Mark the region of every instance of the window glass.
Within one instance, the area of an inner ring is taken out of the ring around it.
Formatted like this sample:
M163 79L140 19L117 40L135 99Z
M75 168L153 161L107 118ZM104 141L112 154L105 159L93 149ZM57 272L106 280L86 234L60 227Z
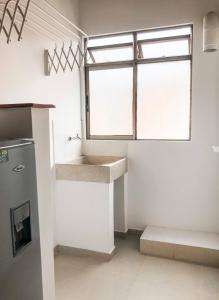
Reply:
M190 131L190 61L177 61L175 62L155 63L139 65L138 68L138 92L137 131L138 139L177 139L188 140Z
M125 43L132 43L133 41L133 36L134 35L130 34L121 35L120 34L116 36L112 36L106 37L108 36L93 38L89 39L88 42L87 46L89 47L93 47L100 46L109 45Z
M123 68L119 69L113 69L89 71L90 99L90 135L132 135L133 133L132 117L133 95L133 72L132 68Z
M133 48L131 47L121 47L116 48L110 48L98 50L88 51L91 52L90 56L93 55L93 59L90 58L92 57L88 57L88 63L100 63L117 61L132 60L133 58Z
M179 36L186 35L190 35L191 33L191 27L189 26L187 27L178 28L168 29L156 30L141 32L137 34L137 36L138 40L151 39L166 37Z
M152 58L165 57L176 56L185 55L189 55L189 45L188 40L184 39L185 40L180 40L174 41L176 40L162 42L150 43L141 44L139 47L142 47L142 54L143 54L141 58L146 58L144 59Z

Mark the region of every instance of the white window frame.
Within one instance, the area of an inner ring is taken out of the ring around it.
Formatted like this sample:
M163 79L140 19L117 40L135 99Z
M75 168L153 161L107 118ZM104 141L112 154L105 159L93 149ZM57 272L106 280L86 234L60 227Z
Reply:
M151 29L139 31L121 33L99 36L93 36L88 39L102 38L131 34L133 35L133 43L125 43L91 47L87 47L88 40L85 40L85 46L92 60L92 64L87 62L87 53L85 60L85 85L86 107L86 138L92 140L141 140L137 138L137 100L138 70L137 66L140 64L167 62L176 61L190 61L190 72L191 76L190 81L190 103L189 132L189 139L165 139L163 141L191 141L191 117L192 95L192 67L193 45L193 27L193 24L184 25ZM90 110L89 87L89 70L102 70L116 68L124 68L127 67L133 67L133 114L132 118L133 126L133 135L90 135ZM163 57L144 59L141 55L141 45L147 43L151 43L163 41L183 40L187 39L189 43L189 55L184 55ZM102 50L107 49L128 47L132 46L134 56L132 60L110 62L96 63L94 58L91 52L100 49ZM187 28L191 27L191 34L148 39L138 41L137 36L139 33L171 30L176 29ZM151 140L162 141L163 139L144 139L143 140Z

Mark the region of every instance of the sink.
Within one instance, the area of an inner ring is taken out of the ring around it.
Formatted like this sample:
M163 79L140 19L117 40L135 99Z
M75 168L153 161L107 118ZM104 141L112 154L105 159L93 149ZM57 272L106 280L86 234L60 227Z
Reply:
M110 183L125 174L128 170L128 162L127 158L123 157L107 156L82 156L78 158L71 161L56 164L56 178L59 180L85 181L90 182L95 182Z

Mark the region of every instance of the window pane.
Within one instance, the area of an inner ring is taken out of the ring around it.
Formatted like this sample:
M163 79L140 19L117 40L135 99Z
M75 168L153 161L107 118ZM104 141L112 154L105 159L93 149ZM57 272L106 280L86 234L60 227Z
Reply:
M102 37L92 38L88 40L88 47L92 47L99 46L108 45L117 44L133 42L133 35L131 34L126 34L124 35L111 36L107 37L108 36Z
M94 59L95 61L95 63L100 63L117 61L132 60L133 58L133 48L131 47L125 47L121 48L113 48L109 49L93 50L91 51ZM88 63L94 63L91 58L88 61Z
M175 36L186 35L190 35L191 33L191 28L189 25L188 27L176 28L164 30L142 32L137 35L138 40L150 39L157 38L168 37Z
M133 68L122 68L120 69L97 70L89 72L90 96L90 135L133 135L132 116L133 82Z
M142 48L143 56L142 58L147 58L168 57L172 56L189 55L189 43L187 39L182 39L184 40L178 40L161 42L149 43L142 44Z
M176 62L169 62L146 64L138 66L138 107L137 118L138 122L137 127L137 131L138 139L189 139L190 117L190 61L178 61Z

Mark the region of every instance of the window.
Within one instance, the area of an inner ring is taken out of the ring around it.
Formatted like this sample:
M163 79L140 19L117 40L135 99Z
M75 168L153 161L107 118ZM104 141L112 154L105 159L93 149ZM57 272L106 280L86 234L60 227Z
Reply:
M133 75L133 71L131 67L126 68L95 70L91 70L89 73L90 97L90 134L93 136L112 136L120 135L118 136L132 135L133 130L132 121L132 105Z
M87 52L85 65L86 85L87 139L122 139L139 140L143 139L162 140L190 140L191 75L192 55L192 26L187 25L169 28L156 29L143 31L105 36L93 37L87 41Z

